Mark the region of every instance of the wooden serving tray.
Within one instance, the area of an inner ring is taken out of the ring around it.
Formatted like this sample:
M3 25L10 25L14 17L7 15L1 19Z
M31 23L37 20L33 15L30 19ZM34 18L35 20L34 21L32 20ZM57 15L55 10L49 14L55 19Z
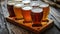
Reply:
M6 20L11 23L17 25L21 27L34 33L34 34L38 34L49 28L53 25L53 20L50 20L49 18L49 22L42 22L42 26L38 27L32 27L32 23L23 23L24 19L20 20L15 20L14 17L10 18L12 17L7 17Z

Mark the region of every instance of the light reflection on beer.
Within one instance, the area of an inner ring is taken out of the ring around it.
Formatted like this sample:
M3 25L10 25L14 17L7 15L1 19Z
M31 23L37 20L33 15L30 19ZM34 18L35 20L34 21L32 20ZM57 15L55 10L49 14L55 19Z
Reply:
M43 15L43 9L41 8L34 8L36 9L32 9L31 15L33 23L32 27L33 25L33 27L38 26L36 27L41 26L42 26L41 22Z
M43 8L43 21L49 20L48 19L48 17L50 10L49 4L41 4L40 7Z
M28 6L26 6L22 8L23 13L22 11L22 13L25 21L23 22L26 23L30 23L32 21L31 18L31 14L30 16L32 7Z
M22 19L23 19L22 12L22 8L23 4L17 4L15 5L14 6L14 12L16 16L16 18L17 20Z
M15 3L11 1L8 1L7 8L9 13L9 17L15 17L15 12L14 14L13 6Z

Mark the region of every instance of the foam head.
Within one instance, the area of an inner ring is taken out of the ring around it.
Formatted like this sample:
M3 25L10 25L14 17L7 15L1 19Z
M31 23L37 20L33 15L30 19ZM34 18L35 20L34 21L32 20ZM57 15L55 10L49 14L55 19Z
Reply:
M46 3L42 4L41 3L40 7L48 7L50 5L48 4L44 4Z
M36 8L32 9L32 12L35 13L39 13L43 11L43 9L41 8Z
M15 3L11 1L8 1L8 5L15 5Z
M30 1L26 0L28 1L22 1L22 3L30 3Z
M39 6L39 2L37 1L33 1L29 4L32 6Z
M21 0L13 0L16 1L23 1Z
M31 10L33 8L29 6L26 6L21 9L26 10Z
M25 4L16 4L13 6L19 8L23 6Z

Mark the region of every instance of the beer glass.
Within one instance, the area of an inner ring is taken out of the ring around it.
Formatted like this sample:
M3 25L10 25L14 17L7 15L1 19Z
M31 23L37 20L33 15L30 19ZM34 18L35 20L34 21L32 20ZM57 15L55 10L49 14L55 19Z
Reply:
M8 1L7 6L8 11L9 13L9 17L15 17L15 12L14 14L13 6L15 3L11 1Z
M18 4L20 3L16 4L15 4L13 8L14 10L14 12L16 16L16 20L18 20L23 19L22 12L22 8L23 4Z
M48 19L48 17L50 10L49 4L44 4L46 3L42 4L41 3L40 7L43 8L43 20L41 21L47 21Z
M24 6L22 9L23 12L22 12L24 19L24 23L28 23L32 22L31 17L30 13L31 15L31 11L32 7L28 6Z
M37 27L42 26L41 22L43 15L43 9L41 8L36 8L32 9L31 15L33 23L32 25L33 27Z

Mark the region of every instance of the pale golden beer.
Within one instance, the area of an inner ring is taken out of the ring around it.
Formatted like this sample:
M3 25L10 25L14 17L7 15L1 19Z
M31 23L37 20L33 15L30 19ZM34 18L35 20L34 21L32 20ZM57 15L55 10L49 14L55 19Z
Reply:
M33 23L32 25L33 27L37 26L38 28L38 26L42 26L41 21L42 21L43 13L43 9L41 8L34 8L36 9L32 9L31 15Z
M24 23L30 23L32 21L31 16L31 11L32 7L28 6L26 6L22 8L23 13L22 11L22 13L24 18Z
M17 20L22 19L23 19L22 12L22 8L20 8L24 5L22 4L15 4L13 8L14 10L14 14L15 12L16 18Z
M8 1L7 6L8 11L9 13L9 17L15 17L15 12L14 14L13 6L15 3L11 1Z
M43 20L42 18L43 21L48 19L48 17L50 10L49 4L41 4L40 7L43 8Z

